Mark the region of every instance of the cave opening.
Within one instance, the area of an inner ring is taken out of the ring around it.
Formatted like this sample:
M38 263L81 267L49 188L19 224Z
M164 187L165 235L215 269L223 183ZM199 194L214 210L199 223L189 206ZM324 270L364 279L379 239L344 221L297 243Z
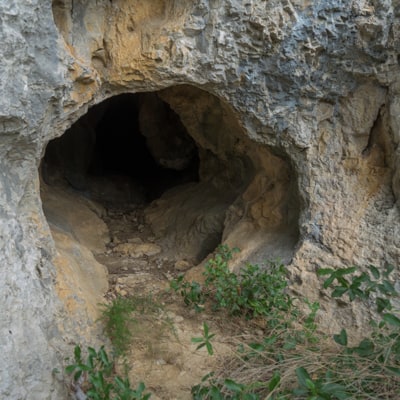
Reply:
M60 138L55 139L49 143L42 163L42 173L44 181L49 184L63 184L92 197L96 200L107 204L134 201L150 202L161 196L163 192L174 186L188 182L198 182L199 159L196 146L177 115L168 104L157 97L155 93L131 94L127 93L113 97L93 107L67 130ZM114 186L115 196L111 196L111 186ZM121 191L116 190L119 182Z
M244 249L243 257L249 259L252 254L261 260L279 258L290 261L298 236L299 205L295 175L288 160L277 155L265 146L252 142L247 136L236 114L229 105L210 93L189 85L180 85L155 92L120 94L92 107L61 136L48 143L41 165L43 208L50 225L70 229L73 223L62 222L66 209L77 208L66 204L61 212L55 212L55 200L49 201L51 189L57 187L101 205L108 210L118 207L126 210L140 206L143 212L139 226L149 226L148 237L162 247L164 257L176 260L190 260L190 264L195 265L203 260L222 242ZM134 240L125 236L126 242Z

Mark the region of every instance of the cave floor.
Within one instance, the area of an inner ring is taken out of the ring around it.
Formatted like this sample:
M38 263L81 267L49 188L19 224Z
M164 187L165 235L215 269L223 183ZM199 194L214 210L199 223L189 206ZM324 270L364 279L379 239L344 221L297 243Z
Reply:
M181 296L169 290L170 282L186 269L191 267L187 262L172 262L163 251L162 245L158 242L150 227L145 223L143 206L108 209L104 219L110 231L111 241L106 252L97 256L98 261L107 266L109 273L110 290L105 297L105 302L110 302L118 296L135 298L141 304L134 316L135 322L131 325L132 339L124 361L121 359L118 367L122 374L126 367L132 386L136 386L139 381L144 382L148 391L152 393L151 399L179 400L192 399L191 387L199 383L202 377L211 372L223 370L224 360L232 355L237 345L237 337L246 333L252 334L255 328L250 326L248 322L209 311L198 313L185 305ZM203 322L207 323L211 332L216 334L213 340L214 355L210 357L204 347L196 351L196 345L191 342L191 338L202 336Z

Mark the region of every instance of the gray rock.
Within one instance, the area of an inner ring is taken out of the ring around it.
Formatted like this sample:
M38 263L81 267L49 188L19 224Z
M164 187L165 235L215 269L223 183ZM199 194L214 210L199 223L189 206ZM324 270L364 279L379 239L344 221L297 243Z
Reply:
M234 149L238 164L223 175L248 185L225 205L213 224L204 216L204 224L219 232L224 229L225 212L233 204L241 208L250 225L242 229L248 233L258 229L276 230L285 218L297 234L297 244L288 248L292 258L291 268L304 284L296 289L311 299L318 297L319 283L313 273L316 267L397 263L400 258L399 178L400 74L400 10L396 1L330 0L319 1L199 0L192 2L166 2L165 7L159 7L159 2L136 2L84 1L16 0L0 2L0 254L2 270L0 281L0 347L2 351L2 367L0 371L0 397L7 399L47 400L68 398L65 387L52 373L53 367L62 370L62 359L72 353L73 343L92 343L96 339L91 330L79 328L55 289L54 243L41 207L38 168L47 142L61 134L87 112L88 107L119 93L161 90L176 85L188 85L187 95L196 97L201 89L221 100L209 113L209 125L195 125L200 113L190 114L176 88L160 94L181 118L187 130L201 149L215 155L203 158L203 181L213 169L223 170L232 160L224 149ZM332 307L326 307L328 330L335 330L343 321L358 328L365 324L365 313L353 309L352 319ZM228 111L236 118L235 125L225 124L223 132L217 124ZM262 184L265 176L278 184L270 196L262 195L270 186ZM238 235L233 214L230 229L223 233L227 240ZM246 176L248 158L256 170ZM254 254L269 246L261 241ZM232 126L237 126L240 137L232 135Z

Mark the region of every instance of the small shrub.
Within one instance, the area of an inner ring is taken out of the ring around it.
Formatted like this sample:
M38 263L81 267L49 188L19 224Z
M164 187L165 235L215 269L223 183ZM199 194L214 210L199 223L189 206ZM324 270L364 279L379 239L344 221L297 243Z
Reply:
M206 300L210 302L213 310L225 309L232 315L242 315L248 318L260 316L268 316L271 321L275 318L275 322L280 319L280 312L289 312L292 306L292 302L286 291L287 286L286 271L284 265L272 263L266 268L261 268L257 265L248 265L237 274L230 271L228 267L228 263L236 249L231 250L225 245L219 247L215 256L206 263L204 274L206 284L202 285L197 282L186 282L182 276L171 282L171 287L175 292L179 292L183 298L186 305L193 306L198 311L203 311Z
M65 370L68 375L73 374L74 385L77 390L85 395L87 399L100 400L148 400L151 394L144 394L145 386L141 381L136 389L132 389L128 378L124 379L118 376L113 376L114 364L109 358L103 346L97 352L93 347L88 347L88 355L85 362L82 357L82 351L80 346L76 346L74 350L74 363L67 366Z

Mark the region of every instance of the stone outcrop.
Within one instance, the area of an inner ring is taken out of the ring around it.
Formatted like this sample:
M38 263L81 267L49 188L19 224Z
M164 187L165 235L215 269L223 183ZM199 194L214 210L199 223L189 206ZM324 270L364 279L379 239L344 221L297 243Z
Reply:
M212 170L225 174L215 180L216 191L222 182L234 178L244 189L231 196L224 206L225 220L217 221L205 214L203 224L219 223L218 234L232 244L249 237L254 248L245 255L263 257L278 244L284 242L296 291L318 299L320 285L314 274L317 267L397 263L400 258L400 66L400 6L396 0L269 0L195 0L97 0L17 0L0 2L0 89L0 241L1 279L0 345L3 357L0 379L0 398L41 400L66 398L65 388L52 371L60 365L72 343L92 339L91 327L77 327L71 304L60 295L62 273L57 272L56 246L41 206L38 169L48 142L63 133L94 105L121 93L157 92L175 113L199 148L200 182L211 182ZM322 301L327 330L334 330L339 326L363 326L365 315L355 308L345 316L333 301ZM69 181L79 188L86 185L69 173ZM69 261L67 266L77 273L80 267Z

